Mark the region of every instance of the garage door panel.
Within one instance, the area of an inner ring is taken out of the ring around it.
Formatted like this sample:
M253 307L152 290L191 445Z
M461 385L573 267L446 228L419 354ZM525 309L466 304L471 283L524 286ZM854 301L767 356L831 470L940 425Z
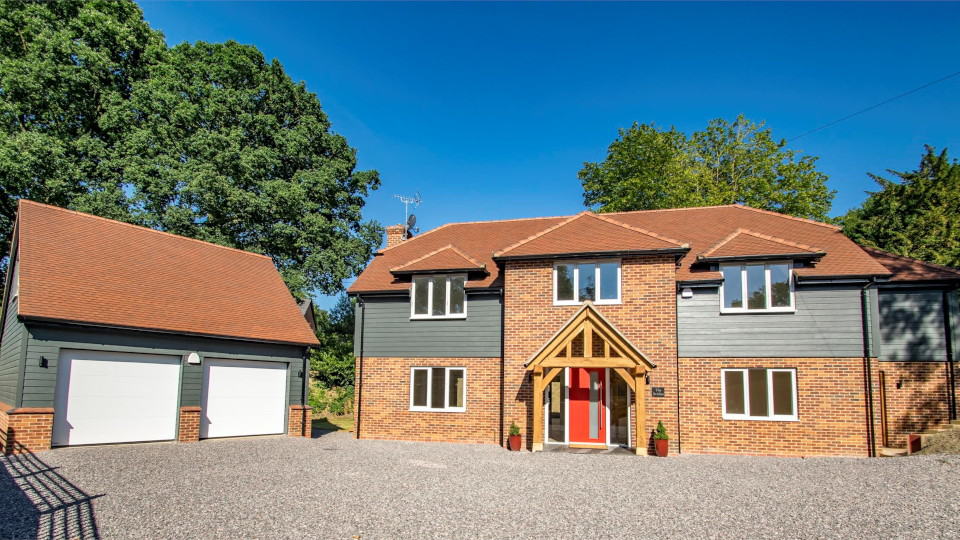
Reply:
M206 358L204 364L200 437L205 438L285 433L287 363L278 362L235 360Z
M97 351L65 350L60 353L53 442L57 445L66 445L168 440L176 438L180 366L180 357Z

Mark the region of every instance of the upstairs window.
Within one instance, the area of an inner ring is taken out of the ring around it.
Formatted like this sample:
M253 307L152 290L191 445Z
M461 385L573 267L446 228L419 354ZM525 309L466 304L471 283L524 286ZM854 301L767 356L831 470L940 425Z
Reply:
M598 304L615 304L621 301L620 261L594 261L585 263L559 263L554 266L554 305L576 305L588 300Z
M411 318L418 319L453 318L466 318L465 275L439 275L437 276L418 276L413 278L411 290Z
M724 265L720 268L723 275L723 285L721 289L721 311L727 313L773 311L794 311L794 298L790 263L760 264Z

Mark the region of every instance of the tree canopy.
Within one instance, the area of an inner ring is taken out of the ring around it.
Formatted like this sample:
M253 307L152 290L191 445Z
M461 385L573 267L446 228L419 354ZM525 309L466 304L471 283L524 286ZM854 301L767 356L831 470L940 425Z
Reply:
M336 304L329 311L320 309L316 310L317 336L321 343L320 348L311 353L311 366L312 376L327 388L352 386L354 382L354 364L353 345L355 314L353 301L344 294L339 296Z
M312 291L331 294L342 290L342 281L359 272L382 241L382 227L361 217L366 195L380 186L377 171L356 171L356 153L343 137L334 133L317 97L287 75L278 60L267 62L257 48L232 42L183 44L168 48L161 33L149 27L135 3L100 0L75 0L52 3L0 3L0 114L3 120L0 150L0 250L6 255L18 198L28 198L271 256L292 292L301 297Z
M800 154L787 148L784 140L774 141L771 130L740 115L732 123L719 118L709 122L706 128L689 136L673 128L663 130L652 124L635 124L619 131L619 136L608 148L606 159L601 162L586 162L579 173L584 192L584 205L606 212L716 205L737 203L796 216L826 220L834 195L826 186L827 176L816 169L816 157Z
M868 192L868 197L860 207L850 210L842 219L844 233L857 242L897 254L944 265L960 267L960 161L949 159L947 148L938 153L932 146L926 146L917 170L902 172L887 170L895 179L891 180L876 174L868 174L882 188L875 192Z

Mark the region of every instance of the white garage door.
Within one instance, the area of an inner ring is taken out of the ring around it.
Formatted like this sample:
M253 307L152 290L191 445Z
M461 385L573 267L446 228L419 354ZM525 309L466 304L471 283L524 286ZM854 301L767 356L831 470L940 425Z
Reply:
M278 434L286 431L285 426L287 367L286 363L254 361L218 359L204 358L202 407L200 431L200 438L271 434Z
M176 438L180 370L180 357L143 354L64 349L60 351L54 415L53 445L69 445L168 440Z

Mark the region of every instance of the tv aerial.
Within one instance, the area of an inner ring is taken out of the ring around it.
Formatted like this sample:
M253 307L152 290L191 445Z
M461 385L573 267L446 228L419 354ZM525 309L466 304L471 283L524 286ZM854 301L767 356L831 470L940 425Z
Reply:
M422 201L419 191L413 196L394 195L394 197L401 201L404 205L405 221L405 225L403 237L404 241L414 234L420 231L415 227L416 223L416 218L415 214L410 213L410 207L412 204L414 208L418 207Z

